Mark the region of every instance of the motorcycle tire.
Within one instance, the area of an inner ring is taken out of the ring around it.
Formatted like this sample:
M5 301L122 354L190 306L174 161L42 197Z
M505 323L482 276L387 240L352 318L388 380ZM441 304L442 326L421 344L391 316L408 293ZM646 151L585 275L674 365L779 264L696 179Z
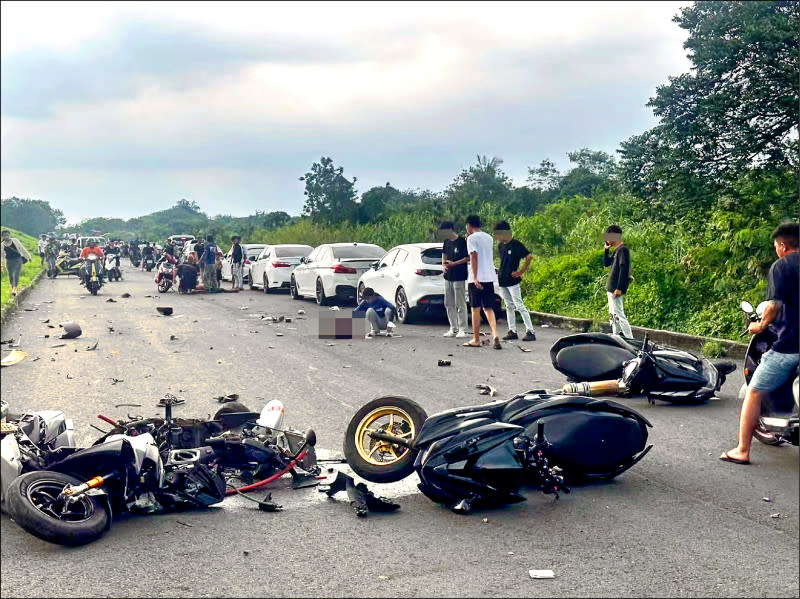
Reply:
M90 291L92 295L96 296L98 293L98 287L93 285L90 287Z
M378 483L389 483L401 480L413 472L417 450L398 446L391 446L384 442L372 440L366 433L374 423L389 417L389 422L378 425L381 431L400 436L407 440L412 441L416 439L427 417L425 410L412 400L402 397L387 396L375 399L362 406L351 419L346 430L344 441L344 453L346 461L355 473L368 481ZM374 452L380 447L388 449L378 454ZM373 455L384 456L377 458Z
M158 284L158 291L161 293L165 293L170 289L171 285L172 284L168 281L163 281Z
M243 404L239 402L228 402L218 409L214 416L213 420L217 420L220 415L228 413L250 412L249 408L248 408Z
M8 490L7 505L9 514L15 522L28 532L45 541L63 545L82 545L98 539L107 529L109 518L105 503L96 496L84 495L73 503L68 514L71 520L54 517L51 512L42 511L57 501L56 496L66 484L77 485L83 481L65 474L47 471L37 471L24 474L13 481Z

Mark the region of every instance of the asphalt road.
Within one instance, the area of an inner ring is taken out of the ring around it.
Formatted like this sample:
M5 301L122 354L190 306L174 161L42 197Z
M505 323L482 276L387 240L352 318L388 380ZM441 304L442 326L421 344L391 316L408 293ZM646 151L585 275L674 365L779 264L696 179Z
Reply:
M1 596L514 596L798 596L798 450L794 447L771 448L755 443L751 467L726 464L716 458L735 441L741 373L730 376L719 399L697 407L649 406L644 399L622 399L654 423L649 439L655 446L643 461L611 483L580 486L556 502L534 489L526 490L527 502L459 517L417 492L414 477L393 485L370 485L378 494L398 499L400 512L357 519L343 494L330 501L315 489L292 490L281 480L272 495L286 510L265 514L240 497L229 498L219 507L189 513L121 518L103 538L87 547L67 548L46 543L25 532L5 515L0 519ZM106 285L98 297L90 297L74 278L41 281L17 314L2 328L2 339L15 337L31 358L2 372L2 396L14 410L59 408L74 420L79 441L87 443L99 433L89 425L105 426L95 416L158 415L157 399L170 392L187 401L175 413L189 417L211 415L219 406L214 397L235 392L253 410L275 397L286 405L288 425L316 429L319 449L340 452L345 424L360 405L380 395L397 394L414 398L429 412L486 401L473 386L488 382L502 397L533 388L557 388L564 380L550 365L548 349L565 331L540 327L528 354L509 342L503 350L462 348L459 341L443 338L440 322L398 327L401 338L330 341L317 338L319 308L311 301L292 301L288 295L256 292L186 296L170 292L158 297L151 276L126 268L124 281ZM83 326L83 336L56 348L58 330L46 327L72 319ZM553 569L555 580L531 580L528 569ZM259 315L287 315L292 323L269 324ZM172 317L158 315L155 306L174 306ZM436 366L439 358L452 360L449 369ZM122 403L139 403L142 407L114 407Z

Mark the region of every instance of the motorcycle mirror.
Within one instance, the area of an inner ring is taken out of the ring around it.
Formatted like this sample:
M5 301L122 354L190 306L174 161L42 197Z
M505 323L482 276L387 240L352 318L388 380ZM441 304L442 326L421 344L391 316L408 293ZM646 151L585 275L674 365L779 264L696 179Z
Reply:
M753 305L746 301L742 301L740 305L741 305L741 309L746 313L749 314L753 312L754 312L754 310Z
M764 301L760 303L759 303L757 307L755 309L756 314L759 318L763 317L763 315L769 303L769 301Z
M304 435L305 445L315 446L316 442L316 432L312 429L308 429Z

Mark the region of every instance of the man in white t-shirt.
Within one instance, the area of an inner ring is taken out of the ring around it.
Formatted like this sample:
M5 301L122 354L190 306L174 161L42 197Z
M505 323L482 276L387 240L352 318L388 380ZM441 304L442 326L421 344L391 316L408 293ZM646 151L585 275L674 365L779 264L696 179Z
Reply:
M466 227L468 233L467 242L467 251L470 259L468 263L468 289L472 315L473 339L463 345L467 347L480 347L480 310L483 309L492 331L494 349L502 349L497 331L494 309L495 298L494 287L498 280L494 266L493 247L493 240L491 236L481 230L481 222L478 215L467 216Z

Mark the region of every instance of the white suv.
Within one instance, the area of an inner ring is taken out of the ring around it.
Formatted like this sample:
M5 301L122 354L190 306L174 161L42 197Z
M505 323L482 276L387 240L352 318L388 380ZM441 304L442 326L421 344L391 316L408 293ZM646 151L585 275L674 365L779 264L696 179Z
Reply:
M369 265L384 256L386 251L378 245L361 243L335 243L321 245L314 249L308 257L303 258L292 274L290 284L290 292L293 299L299 299L305 296L314 296L319 305L327 305L332 298L347 301L355 301L359 277L369 269Z
M408 322L410 310L442 311L444 304L444 283L442 267L442 243L417 243L400 245L393 248L360 277L358 285L358 296L359 302L365 288L370 287L396 306L398 323Z

